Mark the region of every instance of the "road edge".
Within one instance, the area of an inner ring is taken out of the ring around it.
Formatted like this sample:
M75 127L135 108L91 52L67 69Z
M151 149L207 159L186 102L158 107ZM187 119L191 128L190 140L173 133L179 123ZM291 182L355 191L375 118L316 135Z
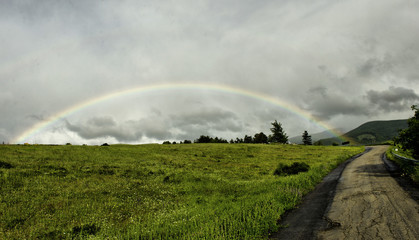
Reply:
M371 148L366 146L365 151L348 159L339 165L327 175L323 179L315 188L315 189L302 198L302 202L293 209L286 212L278 222L278 225L287 227L280 228L279 231L271 234L269 239L315 239L317 232L336 227L336 224L326 218L326 214L330 208L336 192L336 187L344 169L350 163L357 158L363 155L371 150Z
M392 177L395 179L399 186L407 192L411 198L419 204L419 184L415 183L413 180L408 177L403 175L400 168L397 164L390 160L386 158L386 153L383 153L381 157L382 162L384 163L385 167Z

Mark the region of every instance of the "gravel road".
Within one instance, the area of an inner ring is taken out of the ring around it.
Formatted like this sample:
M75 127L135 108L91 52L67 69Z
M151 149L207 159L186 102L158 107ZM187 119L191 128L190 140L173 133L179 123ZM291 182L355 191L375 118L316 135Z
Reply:
M361 156L351 160L333 172L311 193L307 197L298 209L289 213L280 223L287 226L279 232L272 235L272 239L419 239L419 206L388 172L381 158L388 146L375 146Z

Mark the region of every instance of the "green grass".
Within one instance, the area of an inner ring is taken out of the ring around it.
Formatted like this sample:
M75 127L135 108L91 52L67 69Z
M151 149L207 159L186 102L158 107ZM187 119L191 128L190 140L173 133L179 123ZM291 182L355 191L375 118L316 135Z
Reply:
M347 158L363 151L363 147L330 147L274 145L218 144L172 145L114 145L109 147L89 146L22 146L0 145L0 239L187 239L263 239L278 229L277 221L285 211L292 208L332 169ZM274 171L280 163L290 165L294 162L304 162L310 166L310 171L288 176L274 176Z
M414 159L412 156L412 152L408 150L403 150L401 146L397 145L399 146L394 146L389 148L386 152L386 156L388 160L389 159L393 161L401 168L402 174L407 176L411 178L414 182L419 183L419 164L414 162L410 161L401 160L395 157L392 153L393 152L400 156L412 159Z

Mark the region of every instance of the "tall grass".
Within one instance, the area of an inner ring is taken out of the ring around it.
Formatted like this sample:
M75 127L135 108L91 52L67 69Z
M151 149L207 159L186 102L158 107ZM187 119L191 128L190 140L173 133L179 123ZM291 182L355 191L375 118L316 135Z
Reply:
M286 210L292 208L301 201L302 196L312 190L330 170L349 157L363 151L363 147L333 147L269 145L223 144L180 144L174 145L114 145L109 147L89 146L18 146L0 145L0 239L165 239L263 239L278 229L277 221ZM274 176L274 172L279 163L290 165L298 161L310 165L310 171L288 176Z

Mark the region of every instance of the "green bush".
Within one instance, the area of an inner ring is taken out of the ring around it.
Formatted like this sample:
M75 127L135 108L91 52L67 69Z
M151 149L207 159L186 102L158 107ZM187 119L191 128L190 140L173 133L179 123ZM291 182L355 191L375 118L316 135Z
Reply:
M8 169L13 168L13 165L9 163L1 161L0 162L0 168Z
M419 183L419 165L416 163L412 161L407 161L401 160L395 157L391 152L395 150L394 149L398 148L398 150L397 154L401 155L408 158L412 158L412 155L410 151L405 151L399 148L399 144L398 146L391 148L390 148L386 151L386 155L387 159L394 161L400 168L402 172L402 174L411 178L414 182Z
M300 172L306 172L310 169L309 165L303 162L294 162L293 164L289 166L282 163L279 163L278 167L275 169L274 174L275 175L284 176L297 174Z

